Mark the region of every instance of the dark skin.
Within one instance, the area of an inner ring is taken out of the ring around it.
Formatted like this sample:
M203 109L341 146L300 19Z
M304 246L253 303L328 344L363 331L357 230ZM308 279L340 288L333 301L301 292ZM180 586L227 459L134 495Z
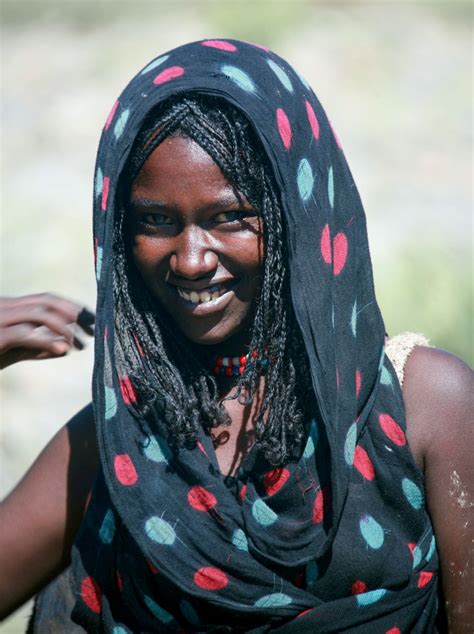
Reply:
M223 354L237 354L249 341L248 329L258 290L258 281L255 276L262 263L261 228L258 218L248 204L229 199L229 209L221 205L223 194L232 191L217 167L191 140L172 139L156 150L132 189L132 215L130 219L136 265L149 287L175 317L178 325L191 340ZM473 490L472 447L473 373L462 361L442 350L417 346L407 362L403 390L407 419L407 434L414 459L425 475L427 506L432 519L440 554L442 584L449 630L455 634L471 633L474 620L474 607L471 589L474 585L474 566L469 562L474 504L468 492ZM0 611L3 617L24 602L68 564L70 549L82 517L88 493L93 484L98 460L92 409L90 404L58 432L2 506L0 520ZM222 473L234 474L252 443L256 403L246 407L234 400L223 401L231 420L231 426L216 430L216 454ZM177 285L189 291L207 288L220 275L236 284L208 311L178 303ZM139 198L167 204L144 210ZM220 385L222 397L232 392L234 386L224 379ZM173 171L173 178L161 178L167 169ZM256 401L265 390L262 378Z

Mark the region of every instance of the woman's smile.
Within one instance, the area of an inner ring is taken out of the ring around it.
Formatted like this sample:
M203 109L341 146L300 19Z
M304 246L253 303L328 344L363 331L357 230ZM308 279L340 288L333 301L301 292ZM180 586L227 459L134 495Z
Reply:
M148 288L186 336L195 343L211 345L230 339L242 346L246 343L259 292L263 253L262 221L254 208L232 186L208 154L194 140L181 136L172 136L161 143L148 157L132 186L130 206L134 261Z

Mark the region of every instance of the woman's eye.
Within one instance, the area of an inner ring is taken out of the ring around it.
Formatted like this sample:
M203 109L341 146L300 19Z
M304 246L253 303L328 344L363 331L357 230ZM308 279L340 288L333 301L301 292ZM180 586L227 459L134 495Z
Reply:
M225 211L227 212L222 212L213 217L214 222L219 223L225 223L238 222L255 215L257 215L253 213L244 211Z
M173 223L173 220L167 216L163 214L144 214L140 216L139 221L144 224L154 226L158 226L169 225Z

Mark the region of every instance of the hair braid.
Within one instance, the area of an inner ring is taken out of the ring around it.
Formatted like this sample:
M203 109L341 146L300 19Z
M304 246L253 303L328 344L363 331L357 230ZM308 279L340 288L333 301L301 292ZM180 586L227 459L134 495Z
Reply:
M272 169L260 141L246 117L235 107L220 98L188 93L165 102L149 114L136 139L121 180L123 205L115 226L114 243L114 290L116 306L116 338L121 360L138 393L140 411L156 420L172 445L179 447L196 443L199 426L207 430L230 422L220 399L215 379L201 361L199 351L170 322L168 317L150 294L133 264L126 234L125 209L131 185L148 156L168 136L177 134L191 138L205 150L219 167L239 198L243 196L257 209L263 220L265 248L263 278L252 330L251 348L257 355L253 363L249 363L238 382L236 398L248 404L255 396L261 363L268 360L265 392L256 420L256 442L268 460L276 466L288 461L302 442L305 411L311 390L305 350L293 312L290 296L281 206Z

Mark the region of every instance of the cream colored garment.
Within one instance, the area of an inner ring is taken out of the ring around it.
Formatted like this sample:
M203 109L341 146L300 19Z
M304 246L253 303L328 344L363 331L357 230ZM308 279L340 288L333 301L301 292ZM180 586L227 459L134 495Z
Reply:
M421 334L408 332L404 332L388 339L387 340L385 346L385 353L389 358L395 370L401 386L403 385L404 377L404 371L407 359L416 346L430 346L429 341Z

